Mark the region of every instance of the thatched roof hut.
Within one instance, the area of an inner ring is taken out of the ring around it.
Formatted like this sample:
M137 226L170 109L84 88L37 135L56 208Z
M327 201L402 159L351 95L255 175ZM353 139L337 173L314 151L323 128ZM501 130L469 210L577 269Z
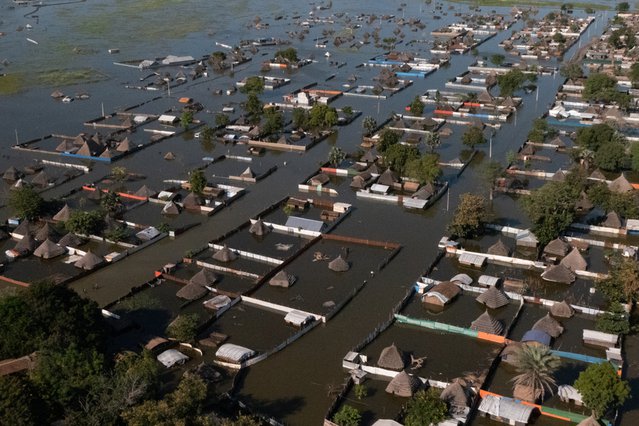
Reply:
M213 255L212 258L218 261L226 263L236 260L238 257L238 255L227 247L225 244L224 246Z
M452 128L448 126L444 126L444 127L439 130L438 129L438 134L442 137L450 137L453 133L453 132Z
M534 330L540 330L555 338L559 337L563 332L564 329L560 323L548 314L542 318L535 323L532 328Z
M36 232L35 237L36 241L42 242L48 239L55 240L59 238L58 232L47 222Z
M354 176L350 184L350 187L356 189L362 189L366 187L367 183L367 181L364 176L360 175L355 175L357 176Z
M580 194L579 199L575 202L575 207L577 211L586 212L592 209L594 206L587 195L583 190Z
M372 163L373 163L377 160L377 156L374 154L373 154L372 150L367 150L360 159L361 162Z
M89 157L98 156L102 153L103 147L90 138L84 142L80 148L76 151L76 155L80 155Z
M325 184L329 183L330 179L327 175L323 173L319 173L309 179L309 184L313 186L325 185Z
M491 334L500 335L504 330L504 326L501 321L498 320L493 317L486 311L470 324L470 329Z
M569 254L559 263L574 272L578 270L586 270L587 266L587 263L577 248L573 248Z
M75 267L86 270L91 270L103 263L104 259L101 257L96 255L90 251L87 251L85 255L73 264Z
M623 224L621 217L614 211L610 211L606 216L606 218L600 225L600 226L612 228L617 229L621 228Z
M534 389L533 387L524 385L516 384L513 390L513 394L514 398L532 403L538 401L541 396L541 389Z
M621 174L619 177L609 183L608 186L609 190L616 193L623 193L630 192L634 190L633 186L630 183L626 178L624 174Z
M203 203L201 197L197 194L193 192L190 192L182 201L184 208L189 209L199 209L202 205Z
M511 251L509 247L505 244L501 238L496 242L496 243L492 245L487 249L487 253L491 255L506 256L510 256Z
M398 396L409 398L413 396L422 386L422 382L419 378L410 375L404 371L402 371L395 376L387 386L385 390L387 393L392 394Z
M34 185L42 187L48 186L52 179L45 171L41 171L31 180L31 184Z
M22 177L23 177L23 173L17 170L14 166L10 166L3 174L3 179L10 181L16 181Z
M570 245L565 241L561 238L556 238L548 243L544 249L544 253L548 255L555 256L566 256L570 249Z
M158 192L150 188L146 185L142 185L134 194L136 196L149 198L155 196Z
M261 219L259 219L253 223L249 228L249 233L250 233L257 236L263 236L267 235L270 231L271 229L266 225L264 223Z
M176 159L176 157L174 153L169 151L169 152L166 153L163 158L168 161L171 161Z
M254 172L250 166L249 165L240 175L240 177L245 178L252 179L256 177L256 173Z
M14 246L14 250L23 255L31 253L36 247L36 243L30 233L26 233L20 241Z
M377 181L377 183L382 185L393 186L393 184L399 182L399 178L395 172L394 172L389 168L388 168L380 175Z
M51 218L55 221L62 221L62 222L66 221L70 218L72 211L68 204L66 204Z
M128 152L131 148L131 143L128 138L124 138L120 143L119 142L116 148L116 151L121 152L119 153Z
M377 364L379 367L398 371L404 369L406 365L406 358L404 353L393 343L393 344L383 349L378 359Z
M576 275L568 268L560 264L558 265L554 265L548 268L541 274L541 278L547 281L569 284L573 283L576 279Z
M169 201L169 202L165 204L163 208L161 213L167 215L176 215L180 214L180 208L177 204L172 201Z
M575 426L601 426L601 425L597 419L592 415L584 419Z
M273 286L278 287L288 288L294 284L297 278L294 276L288 273L284 270L280 270L279 272L272 277L269 281L269 285Z
M66 249L58 245L49 239L46 239L36 248L33 254L38 257L45 259L53 258L61 255L65 253Z
M213 271L203 267L200 271L193 275L189 281L189 284L195 284L203 287L212 285L219 280L216 275Z
M422 303L439 306L443 306L449 303L456 298L461 291L461 289L458 285L451 281L445 281L436 285L422 296Z
M518 354L521 349L522 345L520 342L510 341L502 350L499 355L502 361L508 364L513 365L517 364L517 358Z
M58 242L58 245L65 247L71 246L72 247L77 247L85 243L85 240L79 237L73 233L68 233L62 237Z
M199 299L208 293L208 289L202 286L197 284L189 283L180 289L176 294L177 297L185 299L190 301Z
M440 399L451 405L459 407L469 407L469 398L465 387L461 385L459 381L453 381L444 389L440 395Z
M334 259L328 264L329 269L336 272L345 272L349 270L350 268L350 264L343 258L341 254L336 258Z
M601 180L606 180L606 177L600 169L596 169L591 173L589 177L590 179Z
M498 289L494 286L491 286L484 292L479 295L475 300L483 304L489 308L496 309L508 305L509 301L508 297L502 290Z
M564 301L555 303L550 307L550 312L553 316L561 318L571 318L574 314L574 310L571 305Z

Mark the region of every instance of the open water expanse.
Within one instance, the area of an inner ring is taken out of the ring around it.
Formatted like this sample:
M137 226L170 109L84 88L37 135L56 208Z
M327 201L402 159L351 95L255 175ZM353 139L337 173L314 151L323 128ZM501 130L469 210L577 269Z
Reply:
M231 88L237 80L259 73L261 62L272 57L279 46L261 47L251 61L236 68L234 75L213 74L172 89L170 94L124 88L128 84L135 85L150 72L114 65L114 61L163 57L170 54L201 57L220 49L215 42L236 46L241 39L275 37L290 40L301 58L313 57L316 62L291 73L274 69L266 74L293 79L289 85L262 95L264 101L282 101L280 96L314 82L335 87L346 82L351 74L375 75L379 72L354 67L384 51L369 44L356 49L347 46L316 48L314 39L326 28L345 32L343 20L313 27L303 41L288 38L287 32L302 29L293 23L308 16L314 5L297 1L110 0L62 3L43 2L42 6L16 6L8 0L0 0L0 73L12 81L0 93L0 171L26 158L55 159L45 155L21 153L10 148L13 144L53 133L74 135L87 130L81 123L100 116L103 107L107 113L162 96L150 105L155 112L175 106L177 97L188 96L203 104L208 111L219 112L224 104L233 104L238 111L245 95L213 95L214 90ZM340 191L340 200L354 205L354 211L333 231L339 234L401 243L402 249L385 269L371 277L361 292L326 325L321 325L289 347L242 373L238 396L253 407L290 425L320 424L333 398L328 391L344 382L345 373L341 366L342 357L387 317L393 307L436 256L438 243L462 192L489 194L478 172L489 151L486 145L460 177L451 179L450 193L426 211L410 211L394 205L356 199L354 191ZM73 288L105 306L154 276L153 271L234 228L287 195L298 195L297 184L313 173L326 159L332 145L351 153L358 149L362 134L361 117L372 116L380 123L429 89L443 90L445 82L461 73L477 59L472 54L452 55L450 64L423 79L415 79L411 87L385 100L340 97L331 107L351 106L364 114L306 153L267 153L262 162L279 166L274 174L247 189L246 195L211 218L204 218L201 225L172 240L167 238L113 265L72 283ZM467 4L439 2L428 4L413 0L371 1L335 1L331 10L314 10L318 17L340 12L354 18L361 13L419 18L427 27L414 33L406 28L404 42L395 48L426 56L430 44L418 42L405 46L410 40L429 40L431 31L460 19L453 14L470 12ZM201 163L202 157L226 154L226 145L204 146L187 133L154 145L114 163L138 174L186 180L188 171ZM539 94L522 94L523 106L496 134L492 142L492 157L504 163L508 151L515 150L524 140L533 120L546 111L563 79L559 76L539 76ZM523 229L529 225L515 198L498 194L491 205L497 220ZM84 184L98 180L108 173L111 166L95 163L90 173L44 193L52 199ZM480 57L504 52L497 44L523 25L519 22L478 47ZM63 104L49 96L56 88L69 95L87 91L91 98ZM583 42L602 33L607 15L598 11L597 19L582 37ZM450 355L472 364L473 351L450 347ZM624 424L639 424L636 398L631 412L624 417ZM509 15L510 7L483 7L480 13ZM390 35L397 24L378 19L374 24ZM169 168L162 157L170 149L178 158ZM251 25L257 15L271 27L260 30ZM354 33L372 31L365 19ZM565 57L570 57L580 46L575 44ZM347 63L338 69L330 62ZM120 49L118 54L109 54L107 49ZM542 417L536 424L551 424ZM443 4L443 10L435 11L435 4ZM2 209L3 219L11 213ZM211 124L215 115L207 114Z

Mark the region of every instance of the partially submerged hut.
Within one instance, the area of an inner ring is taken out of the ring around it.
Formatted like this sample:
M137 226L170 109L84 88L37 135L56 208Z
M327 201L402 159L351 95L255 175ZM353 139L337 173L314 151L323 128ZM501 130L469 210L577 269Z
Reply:
M496 242L496 243L492 245L487 249L487 253L491 255L503 256L507 256L506 257L510 256L511 251L509 247L505 244L501 238Z
M608 186L609 190L616 193L624 193L633 191L634 189L632 185L626 178L624 174L621 174L619 177L609 183Z
M448 404L453 406L460 407L469 407L469 397L466 388L458 381L453 381L440 393L440 398Z
M398 371L403 370L406 366L406 358L404 353L393 343L393 344L383 349L378 359L377 364L379 367Z
M583 257L577 248L573 248L571 252L560 262L560 264L574 272L581 270L586 270L587 266L587 261Z
M294 276L288 273L284 270L280 270L279 272L272 277L269 281L269 285L273 286L278 287L288 288L294 284L297 278Z
M158 192L150 188L146 185L144 185L138 189L133 195L140 197L150 198L156 195L157 193Z
M216 260L224 263L228 263L237 259L238 255L227 247L225 244L224 246L213 255L212 258Z
M47 222L36 232L35 237L36 241L42 242L48 239L53 240L58 240L59 236L58 232Z
M73 233L70 232L65 235L58 241L58 245L62 246L63 247L77 247L85 243L85 240L81 238Z
M3 174L2 178L8 181L16 181L22 177L24 176L24 174L17 170L14 166L10 166Z
M403 370L394 377L386 387L385 391L390 394L402 397L410 398L422 387L422 383L420 379L414 376L410 375Z
M611 211L606 215L606 219L599 225L601 226L610 228L619 229L622 227L623 223L621 218L615 211Z
M263 236L267 235L270 231L271 230L260 218L250 225L249 229L249 233L250 233L257 236Z
M500 335L504 330L504 326L501 321L498 320L493 317L486 311L470 324L470 329L477 331L491 334Z
M499 289L495 286L490 286L487 290L479 295L475 300L483 304L487 307L491 309L496 309L508 305L509 301L508 297L503 291Z
M17 252L21 255L25 255L33 252L36 247L36 243L30 233L26 233L19 242L15 245L13 250Z
M482 399L478 408L479 412L483 415L495 420L507 423L514 426L525 426L529 422L535 407L518 403L511 399L492 395L487 395Z
M392 187L393 185L394 184L399 182L399 178L395 172L394 172L389 168L388 168L380 175L377 181L378 184Z
M198 284L189 283L176 292L176 296L190 301L196 300L202 297L208 293L208 289Z
M328 268L331 270L335 272L345 272L349 270L350 268L350 264L343 258L341 254L330 262L329 261Z
M545 254L553 256L560 256L562 257L567 255L570 249L570 244L561 238L556 238L548 243L543 250Z
M461 289L458 285L451 281L445 281L436 285L422 296L422 302L426 304L440 306L444 306L453 300L461 293Z
M45 171L41 171L31 180L31 184L37 186L44 187L48 186L51 181L53 180Z
M202 198L197 194L193 192L191 192L182 200L183 208L196 210L200 208L203 204Z
M94 269L103 263L104 259L101 257L96 255L90 251L87 251L85 255L74 263L75 267L86 270L90 270Z
M552 337L544 331L539 329L533 329L525 332L520 342L530 345L539 345L550 346L551 341Z
M601 426L601 425L598 420L593 415L590 416L584 419L575 426Z
M309 179L309 185L316 186L325 185L330 182L329 176L323 173L319 173Z
M255 351L241 346L229 343L221 345L215 354L216 358L220 359L220 360L232 363L239 364L255 355Z
M35 250L33 253L36 256L45 259L50 259L61 255L65 253L66 249L58 245L49 239L45 239Z
M165 204L163 208L161 213L167 215L176 215L180 214L180 208L177 204L172 201L169 201L169 202Z
M198 285L202 287L211 286L216 283L219 279L217 275L211 270L203 267L200 271L193 275L189 281L189 284L193 284Z
M560 265L554 265L548 268L541 274L541 278L547 281L562 283L567 284L572 284L576 280L576 276L570 269L563 265L559 264Z
M560 323L548 314L542 318L535 323L532 328L534 330L540 330L555 338L559 337L563 332L564 329Z
M246 168L240 175L241 178L252 179L256 178L257 175L256 174L252 169L250 166Z
M66 204L51 218L55 221L59 221L64 222L68 220L70 218L72 211L68 204Z
M561 318L571 318L574 314L574 310L571 305L564 301L560 302L556 302L550 307L550 312L553 316Z

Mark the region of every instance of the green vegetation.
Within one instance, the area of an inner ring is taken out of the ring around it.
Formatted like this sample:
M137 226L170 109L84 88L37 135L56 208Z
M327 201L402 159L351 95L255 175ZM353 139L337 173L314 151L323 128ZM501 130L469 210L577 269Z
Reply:
M338 120L338 115L336 109L327 105L319 104L314 104L309 113L309 118L308 122L310 126L314 129L325 130L337 124Z
M193 121L193 113L190 111L183 111L180 118L180 123L183 129L186 130L190 127L189 126Z
M597 282L597 287L601 292L605 294L608 299L612 301L626 302L631 303L639 298L639 265L632 259L616 254L610 257L609 278L601 281Z
M573 385L580 393L585 406L591 409L594 417L597 418L604 416L608 410L622 405L625 400L630 396L630 388L627 382L623 380L618 376L615 368L607 362L596 364L590 364L586 370L580 373L578 378Z
M481 234L483 231L484 224L488 218L488 213L486 204L486 200L482 196L469 193L465 193L460 196L460 201L452 219L447 228L451 234L460 238L473 238Z
M100 201L101 208L111 215L115 215L121 211L124 207L120 196L115 192L110 191L104 194Z
M418 181L420 184L433 183L441 176L442 172L441 168L439 166L439 155L433 153L429 153L421 156L421 157L412 159L408 161L405 168L407 176Z
M614 129L607 124L603 123L586 128L582 128L577 131L577 135L576 142L578 147L575 151L576 156L583 156L586 154L592 153L595 165L605 170L612 171L619 171L626 163L626 157L625 138Z
M603 102L607 103L611 102L615 102L622 108L628 108L630 101L630 95L617 91L616 86L617 81L615 78L603 73L595 73L590 74L584 85L584 89L582 92L582 98L587 101L598 102Z
M490 58L490 60L493 64L497 66L501 66L505 60L505 56L502 54L493 54Z
M528 134L528 140L532 142L536 142L541 143L548 137L552 137L556 135L557 131L549 126L546 120L542 118L538 118L533 121L533 127Z
M539 397L543 403L546 390L552 393L552 387L557 385L553 376L561 363L560 358L552 353L549 347L541 345L527 345L525 344L520 347L515 355L515 365L518 375L513 378L514 386L530 390L531 398L527 400L534 403Z
M278 134L283 130L284 126L284 117L281 111L280 111L274 107L264 108L264 117L265 119L261 129L261 133L263 136L267 135Z
M364 398L368 395L368 390L365 384L356 384L354 387L354 393L357 399L360 400Z
M18 93L23 89L24 81L24 77L20 74L8 74L0 77L0 95L12 95Z
M523 86L524 82L529 81L535 81L537 77L533 74L526 74L521 71L517 69L513 69L504 74L497 76L497 83L499 87L500 91L500 96L506 97L511 96L518 90Z
M630 8L630 6L628 2L621 2L617 4L616 9L617 11L622 12L627 12Z
M71 212L70 219L65 222L65 227L67 231L82 235L96 235L100 233L104 227L104 213L98 210L94 211L80 211L76 210Z
M477 145L486 143L486 139L483 132L482 128L477 126L471 126L466 130L462 136L462 143L467 146L468 146L472 149Z
M439 396L439 392L432 387L427 390L419 390L406 404L403 422L406 426L424 426L433 424L437 424L448 417L448 406Z
M206 178L202 169L194 169L189 175L189 182L191 191L197 194L202 194L203 191L207 184Z
M402 144L394 144L385 150L383 155L384 159L384 163L394 171L403 176L406 171L406 168L409 163L414 160L419 160L419 152L416 147Z
M363 118L362 122L362 126L365 130L366 131L366 135L371 136L373 133L377 126L377 122L374 118L370 116L367 116Z
M22 219L33 220L38 218L41 215L45 202L36 190L29 186L24 186L22 187L11 191L8 203L18 217Z
M198 314L193 313L191 314L186 314L180 315L168 326L166 331L168 335L182 342L194 342L197 332L199 318Z
M459 3L467 3L480 6L499 6L503 7L510 6L533 6L538 8L545 7L555 7L559 8L564 2L561 0L526 0L522 1L516 0L450 0L448 1ZM605 3L601 4L597 4L588 2L572 2L571 4L574 9L582 9L589 8L593 10L609 10L611 9L610 5Z
M328 160L330 164L334 167L336 167L344 161L346 157L346 154L341 148L334 146L330 149L328 156Z
M240 92L246 94L259 94L263 93L264 87L264 81L261 77L257 76L252 76L247 78L244 86L240 88Z
M296 63L299 62L299 58L298 58L296 49L292 47L277 51L274 56L276 61L292 63Z
M421 117L423 113L424 109L424 105L421 101L419 97L420 96L415 96L415 98L414 99L410 105L410 113L414 116Z
M358 426L361 421L361 415L357 409L347 404L342 406L334 416L333 418L333 422L340 426Z
M630 331L630 325L628 315L622 304L615 300L608 308L609 309L597 318L596 327L597 330L607 333L616 334L628 334Z
M601 207L605 212L614 211L623 217L635 217L639 215L639 207L637 204L635 196L633 193L619 193L613 192L608 189L607 185L601 182L591 184L587 189L586 192L591 202L596 205Z
M82 69L56 69L39 72L35 77L36 85L56 87L71 85L92 83L102 81L109 78L105 75L92 68L86 68Z

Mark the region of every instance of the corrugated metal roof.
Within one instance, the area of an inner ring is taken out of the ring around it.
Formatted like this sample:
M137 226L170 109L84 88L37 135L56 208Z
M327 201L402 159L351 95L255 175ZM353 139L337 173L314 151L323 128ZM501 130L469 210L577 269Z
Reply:
M478 283L482 285L489 286L494 286L498 284L500 280L500 278L486 275L481 275L478 280Z
M514 401L508 398L498 397L489 395L483 398L478 409L482 412L486 413L490 415L526 424L529 420L534 407L529 406L514 402Z
M463 253L459 258L459 262L463 264L479 267L483 266L486 261L486 257L479 255L467 253Z
M315 318L313 316L307 313L296 310L291 310L285 317L285 322L292 324L296 326L301 326L307 322L311 321Z
M318 232L322 232L325 226L324 222L304 218L295 216L289 216L285 225L286 227L295 228L300 228L309 231Z
M222 345L216 352L215 357L223 359L232 362L239 363L249 358L255 354L253 350L237 345L228 343Z

